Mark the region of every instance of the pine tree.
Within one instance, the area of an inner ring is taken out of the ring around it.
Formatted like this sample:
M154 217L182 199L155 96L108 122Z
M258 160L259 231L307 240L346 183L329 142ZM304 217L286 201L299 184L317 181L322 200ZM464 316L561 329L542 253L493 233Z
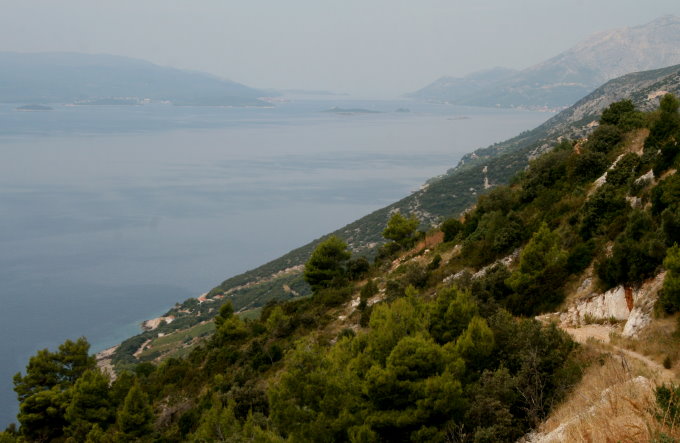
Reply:
M104 429L115 420L115 410L110 399L109 386L109 380L107 376L98 370L91 370L86 372L76 382L72 390L72 394L70 403L66 410L65 417L69 423L66 432L77 441L83 441L96 423Z
M51 352L46 349L40 350L35 356L31 357L27 366L25 376L18 373L14 376L14 389L20 403L18 419L21 424L21 433L30 440L49 440L61 437L63 433L63 429L68 423L65 417L66 410L71 400L72 388L77 379L86 371L95 368L95 358L89 355L89 343L82 337L75 341L68 340L60 345L57 352Z
M118 411L116 424L120 433L128 441L142 438L149 435L152 431L153 410L149 402L147 394L142 391L138 384L135 384L128 393L120 410Z
M345 263L350 259L351 255L347 248L347 244L339 238L335 236L331 236L318 245L305 265L304 276L305 280L312 288L316 292L321 289L339 285L344 279L346 271L345 267Z
M416 231L420 223L418 219L414 216L407 218L396 211L389 219L386 227L383 232L383 237L398 244L403 248L411 247L415 241L416 235Z

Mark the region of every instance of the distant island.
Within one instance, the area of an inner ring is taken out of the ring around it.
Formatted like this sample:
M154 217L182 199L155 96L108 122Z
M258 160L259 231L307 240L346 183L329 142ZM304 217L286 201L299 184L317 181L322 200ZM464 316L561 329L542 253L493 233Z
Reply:
M287 89L280 91L288 94L303 95L307 95L328 96L349 96L349 93L336 92L325 90L316 90L294 89Z
M371 114L382 113L379 111L372 110L361 108L342 108L335 106L331 108L320 112L334 113L344 115L363 114Z
M177 105L204 106L272 106L258 98L279 95L277 92L257 89L206 73L182 70L158 65L142 60L114 55L70 53L24 53L0 52L0 103L52 103L86 105L136 105L151 102L165 102Z
M116 97L109 97L107 98L96 98L77 101L73 103L76 105L108 105L106 106L117 105L132 106L139 105L143 103L143 101L135 97L118 98Z
M394 111L397 113L409 113L411 112L409 108L399 108Z
M53 110L53 108L49 106L42 105L36 104L30 104L21 106L15 108L15 110L20 111L49 111Z

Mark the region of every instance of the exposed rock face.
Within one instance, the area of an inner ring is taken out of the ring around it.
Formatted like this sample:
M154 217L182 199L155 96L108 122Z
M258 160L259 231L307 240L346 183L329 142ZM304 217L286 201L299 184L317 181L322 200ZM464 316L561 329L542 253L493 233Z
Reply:
M624 327L622 334L625 337L634 337L650 323L653 310L658 297L658 292L662 287L666 272L662 272L653 279L643 284L639 291L634 296L635 304Z
M603 319L601 320L615 319L620 321L627 320L630 314L632 308L626 299L626 290L622 285L600 294L592 294L591 296L578 300L563 316L562 321L572 325L577 325L585 323L589 319Z
M115 381L117 377L116 373L113 366L112 357L119 345L111 347L97 353L95 357L97 367L104 373L108 375L111 381Z
M665 276L665 271L646 281L637 288L619 286L600 294L594 293L578 299L570 309L561 315L562 324L577 326L592 321L616 319L618 321L626 321L622 336L631 337L635 336L650 323L652 312Z
M650 169L649 171L641 176L635 180L635 184L639 184L643 182L650 182L654 181L655 177L653 172L654 171Z
M176 318L171 315L164 317L160 317L144 321L141 325L142 329L146 331L150 331L156 329L160 326L161 322L170 323Z
M485 276L487 272L497 265L501 265L507 268L512 266L519 258L521 252L521 248L517 248L510 254L502 258L497 260L491 264L484 267L474 274L472 276L473 279L481 278Z
M643 204L642 200L640 197L636 197L626 196L625 198L626 200L633 209L642 208Z

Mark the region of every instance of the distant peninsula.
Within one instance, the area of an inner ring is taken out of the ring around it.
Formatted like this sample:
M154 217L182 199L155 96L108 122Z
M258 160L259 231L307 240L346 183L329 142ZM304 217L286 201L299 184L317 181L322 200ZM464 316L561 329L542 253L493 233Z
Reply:
M133 106L142 104L143 102L136 97L132 98L124 98L110 97L108 98L96 98L78 101L74 102L75 105L79 105L114 106Z
M272 106L259 98L272 96L273 92L257 89L209 74L161 66L142 60L114 55L71 53L24 53L0 52L0 103L38 103L49 104L53 103L87 105L133 105L156 102L196 106Z
M320 112L341 114L343 115L366 114L371 114L382 113L379 111L372 110L361 108L343 108L335 106L331 108Z
M18 111L49 111L53 110L53 108L49 106L37 104L29 104L27 105L19 106L15 108Z
M286 94L303 95L329 96L349 96L349 94L347 93L330 91L326 90L316 90L294 89L286 89L281 91Z

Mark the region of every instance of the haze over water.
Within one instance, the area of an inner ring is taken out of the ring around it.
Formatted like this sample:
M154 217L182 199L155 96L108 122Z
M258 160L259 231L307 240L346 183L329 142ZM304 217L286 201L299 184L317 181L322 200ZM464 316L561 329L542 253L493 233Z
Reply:
M161 314L178 301L201 294L228 277L260 265L408 194L428 179L454 166L463 154L537 126L551 115L546 113L469 108L399 102L364 102L298 101L271 108L186 108L156 105L133 107L61 107L49 112L16 112L12 106L0 105L0 294L1 312L0 355L9 356L0 366L0 424L15 421L16 405L10 379L40 347L54 348L66 339L86 335L96 352L137 332L139 321ZM370 108L385 113L345 115L319 112L336 105L347 108ZM412 112L394 113L398 107L409 107Z

